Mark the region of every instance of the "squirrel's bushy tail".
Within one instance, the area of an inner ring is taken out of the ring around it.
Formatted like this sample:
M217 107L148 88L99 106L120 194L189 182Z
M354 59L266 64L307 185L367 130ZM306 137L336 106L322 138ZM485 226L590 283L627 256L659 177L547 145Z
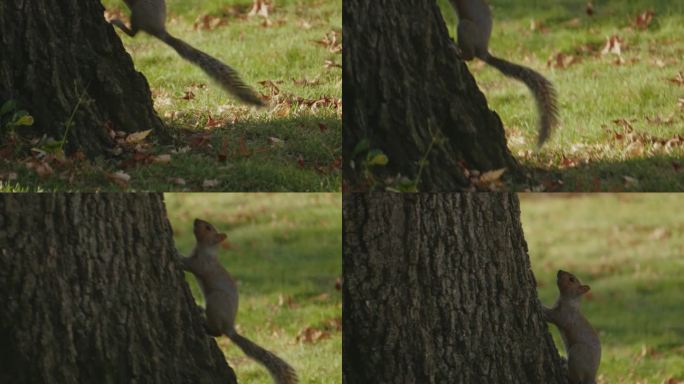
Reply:
M526 84L533 94L535 98L540 117L540 124L538 144L540 148L550 135L552 130L558 124L558 113L556 92L551 82L547 80L544 76L529 68L489 55L485 61L506 75L517 79Z
M160 33L154 35L174 49L180 56L201 68L204 72L221 85L221 87L244 102L258 106L263 106L264 102L257 96L256 92L242 81L237 73L234 69L211 56L174 37L167 33Z
M246 355L266 367L274 380L276 384L296 384L298 380L295 370L286 362L271 352L263 348L239 334L234 330L228 330L226 334Z

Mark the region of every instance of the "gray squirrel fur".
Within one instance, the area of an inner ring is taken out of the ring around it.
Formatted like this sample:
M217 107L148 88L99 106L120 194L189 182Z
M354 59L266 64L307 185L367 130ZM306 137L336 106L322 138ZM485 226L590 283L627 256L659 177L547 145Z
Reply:
M540 148L549 137L553 129L558 123L558 112L556 92L552 83L539 73L530 68L519 65L491 55L488 48L493 23L491 11L487 3L483 0L450 0L452 7L456 10L459 20L457 30L457 43L463 59L468 61L476 57L499 70L503 74L523 82L530 90L535 98L540 118L539 125L539 133L537 147Z
M561 334L567 355L567 363L569 384L595 384L598 368L600 364L601 350L600 341L596 332L589 322L580 311L580 297L591 289L588 285L584 285L573 275L565 271L559 270L557 274L557 284L560 293L557 301L552 308L543 307L545 320L557 326Z
M109 22L118 27L129 36L133 37L141 30L159 39L169 45L183 58L199 67L225 90L244 102L256 106L263 106L264 103L254 91L240 79L237 71L213 57L170 35L165 29L166 6L164 0L124 0L131 12L130 27L119 19L113 19Z
M296 384L298 380L295 370L286 362L271 352L261 347L238 333L235 328L235 320L238 308L238 289L235 281L217 259L218 245L226 239L226 235L218 232L210 223L199 219L195 219L193 229L197 243L190 256L180 258L182 268L196 276L204 296L206 305L205 313L206 321L205 327L210 335L217 337L224 334L240 347L245 354L267 368L276 384Z

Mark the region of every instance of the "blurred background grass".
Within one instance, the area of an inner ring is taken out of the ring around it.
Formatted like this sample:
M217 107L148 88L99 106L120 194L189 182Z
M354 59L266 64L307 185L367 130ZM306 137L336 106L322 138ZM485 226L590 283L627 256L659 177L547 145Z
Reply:
M599 333L602 344L602 359L599 371L599 383L659 383L682 382L684 378L684 240L684 194L593 194L579 195L521 194L521 217L533 270L537 280L540 299L545 305L553 305L558 295L555 279L557 269L564 269L577 275L582 282L591 286L591 290L582 303L583 312ZM556 328L550 325L557 347L563 355L564 348Z
M192 221L197 217L207 220L229 236L220 252L219 259L238 282L240 297L237 324L239 332L288 361L298 372L301 383L341 383L341 293L336 288L336 281L341 275L341 194L267 193L233 194L229 193L213 193L205 194L183 193L165 195L168 216L174 231L176 246L183 255L190 254L195 242L192 230ZM217 341L237 375L239 382L271 384L271 379L266 370L248 358L226 337L220 337ZM203 297L193 275L185 273L197 302L203 306Z

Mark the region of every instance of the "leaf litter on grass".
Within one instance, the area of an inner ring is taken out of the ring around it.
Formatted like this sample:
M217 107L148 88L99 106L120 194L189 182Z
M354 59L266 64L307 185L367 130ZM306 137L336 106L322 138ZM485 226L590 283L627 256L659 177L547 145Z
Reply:
M289 157L300 169L327 176L341 173L340 159L341 149L326 143L314 136L305 136L321 143L321 147L330 159L324 163L319 160L309 161L301 154L288 154L288 140L269 134L261 138L257 130L247 138L243 127L236 136L226 131L243 124L253 125L254 119L271 119L273 126L277 126L279 120L285 118L296 119L307 116L307 121L320 115L322 119L315 126L327 128L326 119L331 115L342 118L342 99L336 96L320 96L316 97L298 96L296 91L324 85L334 79L341 78L338 67L326 64L334 61L329 58L320 61L320 73L312 78L295 73L291 78L292 91L284 92L275 84L283 84L282 79L263 80L262 96L272 103L270 111L257 111L241 105L230 104L220 105L216 108L207 108L205 101L209 95L208 81L203 78L191 83L180 92L153 86L152 91L155 107L172 126L184 126L192 128L193 133L175 128L175 146L162 146L148 139L149 131L127 134L117 131L111 126L105 127L114 143L109 152L110 159L91 161L78 152L69 159L42 152L33 152L22 160L16 156L18 147L2 146L0 155L10 167L0 174L0 179L41 184L46 181L55 184L66 183L80 189L89 184L93 188L107 188L107 184L125 189L138 183L136 174L151 174L144 169L150 166L169 165L172 170L178 156L198 155L217 162L217 172L225 171L221 164L266 153L273 149L279 151L267 159L278 165L286 164ZM254 15L268 22L255 24L267 28L277 28L289 23L295 23L303 30L322 28L322 36L316 44L330 55L341 54L341 31L337 31L316 18L298 10L295 15L289 13L293 8L277 8L271 0L254 2L252 10L243 5L230 5L222 8L221 12L197 15L191 29L213 33L238 22L244 22ZM165 174L152 183L184 186L189 183L215 189L221 185L216 179L206 178L193 182L184 177ZM118 5L105 11L109 18L123 15ZM169 17L169 24L184 23L179 15ZM124 43L138 45L141 41L124 39ZM332 77L323 73L338 70ZM148 49L146 45L135 52L143 52ZM14 171L15 167L24 168L21 172ZM43 138L29 139L37 142ZM278 19L270 21L275 14ZM309 41L301 41L307 46ZM311 125L303 121L301 125ZM105 182L98 187L98 182ZM323 134L327 129L321 128Z

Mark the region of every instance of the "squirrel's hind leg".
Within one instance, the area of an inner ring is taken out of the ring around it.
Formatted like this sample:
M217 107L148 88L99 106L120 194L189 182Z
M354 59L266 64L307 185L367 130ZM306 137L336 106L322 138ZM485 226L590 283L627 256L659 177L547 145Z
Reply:
M475 50L474 37L477 33L477 28L475 24L468 20L463 19L459 21L457 31L457 40L459 49L460 49L462 58L467 61L472 60L475 56Z
M488 48L489 40L489 36L488 32L482 30L483 27L472 21L467 19L461 19L458 24L457 37L458 45L462 52L463 60L470 60L476 57L485 61L490 56Z

